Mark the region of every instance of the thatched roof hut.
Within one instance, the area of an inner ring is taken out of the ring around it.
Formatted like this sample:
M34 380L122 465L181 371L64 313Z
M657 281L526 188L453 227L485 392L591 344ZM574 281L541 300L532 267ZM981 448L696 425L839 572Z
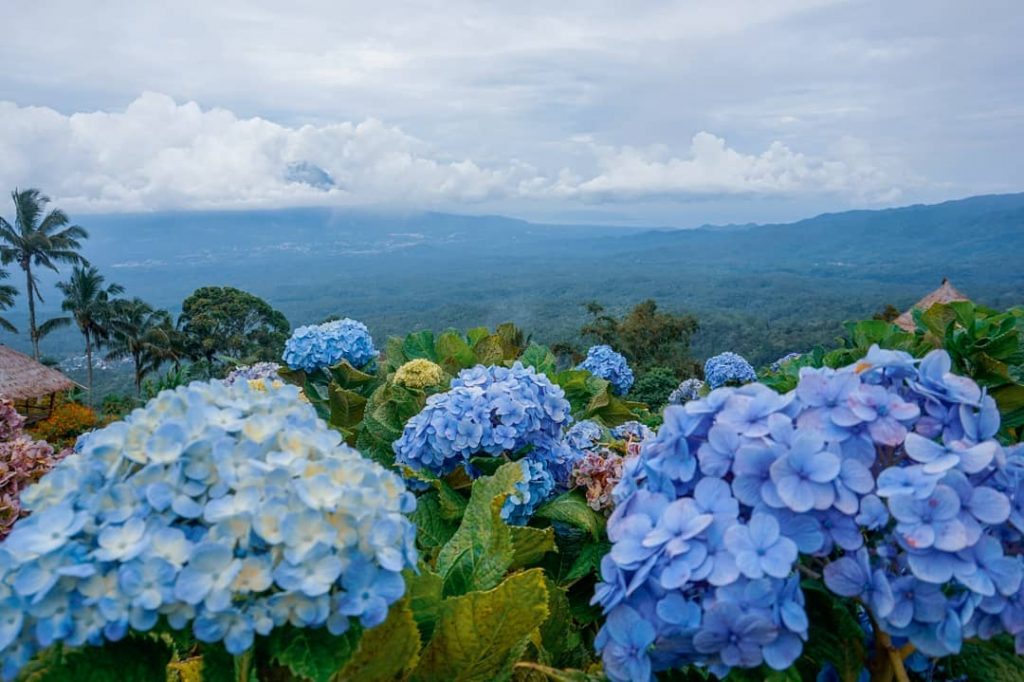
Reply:
M937 303L949 303L955 301L965 301L970 300L952 285L947 278L944 278L940 287L931 292L894 320L894 324L911 333L916 329L913 317L913 310L918 309L924 312Z
M15 404L16 409L31 420L48 416L53 407L55 395L71 389L78 385L59 371L41 364L30 357L4 345L0 345L0 397L10 398Z

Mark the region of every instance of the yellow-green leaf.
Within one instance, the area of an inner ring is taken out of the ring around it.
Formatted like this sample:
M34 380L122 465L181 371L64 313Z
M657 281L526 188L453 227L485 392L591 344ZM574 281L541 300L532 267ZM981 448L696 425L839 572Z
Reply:
M391 607L387 620L382 624L365 632L354 655L335 678L337 682L350 680L362 682L388 682L392 680L405 679L416 664L421 643L419 632L407 599L403 600Z
M557 551L554 530L550 528L540 529L523 526L510 527L514 551L514 555L511 570L527 567L539 561L548 552Z
M412 678L415 682L490 682L509 678L516 657L533 631L544 622L548 614L548 597L543 571L533 569L509 577L497 587L485 592L475 592L447 599L441 605L441 615L433 637L424 650Z

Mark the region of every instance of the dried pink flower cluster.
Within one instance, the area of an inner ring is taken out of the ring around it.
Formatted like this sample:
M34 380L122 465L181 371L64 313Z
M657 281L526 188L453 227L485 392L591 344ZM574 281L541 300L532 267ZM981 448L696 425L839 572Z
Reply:
M605 447L596 451L587 451L574 469L574 478L576 485L585 488L586 496L589 506L596 511L609 512L613 508L612 491L621 478L623 469L624 459L621 455Z
M23 514L19 499L21 491L36 481L59 461L71 453L70 449L55 454L52 446L45 441L35 440L23 432L24 418L16 412L10 400L0 398L0 540L6 537L14 524Z

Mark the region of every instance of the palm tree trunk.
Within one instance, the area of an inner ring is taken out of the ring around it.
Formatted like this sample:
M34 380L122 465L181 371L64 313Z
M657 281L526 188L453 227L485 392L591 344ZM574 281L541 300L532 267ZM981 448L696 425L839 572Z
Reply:
M94 406L95 405L93 393L93 373L92 346L89 331L84 332L86 345L87 367L87 380L89 392L89 405Z
M22 261L21 265L26 274L27 285L26 292L28 301L29 313L30 336L33 349L33 355L36 362L40 359L38 339L36 325L35 307L33 283L31 273L31 264L27 261Z
M137 398L141 398L142 365L141 353L133 355L135 371L135 382Z

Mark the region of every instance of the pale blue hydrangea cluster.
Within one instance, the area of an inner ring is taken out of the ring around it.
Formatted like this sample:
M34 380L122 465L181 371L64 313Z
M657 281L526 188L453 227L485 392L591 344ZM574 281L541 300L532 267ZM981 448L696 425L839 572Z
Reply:
M602 437L602 429L600 425L592 420L582 420L572 425L567 431L565 435L565 439L572 448L581 451L589 450L595 447L600 441Z
M625 357L607 345L597 345L588 349L587 355L583 362L578 365L577 369L587 370L592 374L606 380L611 384L612 392L618 395L624 395L628 393L634 382L634 375Z
M725 352L707 359L704 368L705 380L708 386L713 389L721 387L731 383L742 384L757 381L756 372L750 363L741 356L732 352Z
M38 649L57 643L77 646L121 639L130 630L149 631L162 617L174 628L190 627L200 642L221 642L232 655L248 650L256 634L265 635L277 626L326 627L333 633L345 632L353 617L369 628L384 621L389 606L405 593L401 570L415 566L414 526L405 516L416 504L400 478L346 446L292 387L211 381L163 392L127 418L81 437L79 454L64 460L22 496L30 513L0 546L0 648L4 678L13 678Z
M437 475L444 475L463 465L471 475L470 458L474 456L496 456L506 453L514 454L527 448L536 453L555 450L561 441L563 427L571 421L570 407L563 390L533 368L517 362L511 368L481 365L463 371L450 382L450 390L428 397L425 408L405 425L402 436L393 445L397 463L419 471L425 470Z
M317 325L303 326L295 329L286 343L282 359L291 368L312 372L318 369L334 366L344 360L356 368L364 367L378 357L379 353L376 349L367 327L362 322L346 318Z
M641 442L653 437L655 433L651 428L640 422L636 421L628 421L610 430L612 437L619 440L629 440Z
M645 443L638 459L628 463L615 495L618 505L607 525L612 548L602 561L602 580L594 596L608 617L596 641L611 680L648 681L653 672L687 664L704 666L723 678L731 667L788 668L801 654L808 626L796 564L798 559L823 575L824 586L840 596L858 599L898 647L909 641L923 656L940 657L958 653L963 639L1009 633L1024 654L1024 448L1003 448L995 438L1001 420L994 401L971 380L951 373L949 355L936 350L919 362L905 353L872 348L864 360L842 370L802 368L797 389L783 396L760 384L716 389L700 400L666 408L658 437Z
M673 405L681 405L691 400L695 400L699 399L706 384L702 380L695 378L689 378L682 381L674 391L669 395L668 402Z
M281 366L276 363L270 362L260 362L249 365L245 365L239 366L234 369L224 378L224 382L229 385L239 382L262 380L278 380Z

